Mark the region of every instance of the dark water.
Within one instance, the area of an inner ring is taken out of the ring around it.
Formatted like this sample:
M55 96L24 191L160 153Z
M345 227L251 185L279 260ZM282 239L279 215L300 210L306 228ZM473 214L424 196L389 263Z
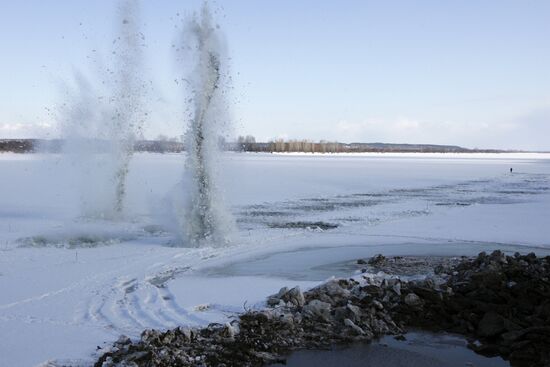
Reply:
M286 366L291 367L432 367L497 367L510 366L510 364L499 357L489 358L478 355L466 347L466 342L462 337L446 334L437 334L422 332L411 332L406 335L407 341L398 341L390 336L383 338L379 341L368 344L357 344L344 348L337 348L327 351L299 351L292 354L288 357ZM283 364L274 364L269 367L284 366Z

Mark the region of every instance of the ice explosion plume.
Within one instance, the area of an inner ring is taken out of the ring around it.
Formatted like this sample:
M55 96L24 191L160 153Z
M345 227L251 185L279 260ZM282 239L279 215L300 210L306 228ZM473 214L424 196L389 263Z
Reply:
M203 243L218 245L228 242L232 221L223 203L218 181L219 166L219 138L228 123L227 104L225 97L227 79L226 60L222 39L218 29L214 24L207 4L204 3L199 19L193 17L188 23L184 32L184 43L188 54L184 61L194 63L194 68L186 80L191 93L192 109L187 127L186 144L187 157L184 184L186 196L180 221L181 229L190 246L199 246Z
M116 70L116 81L114 93L115 97L112 114L112 136L117 148L115 152L118 164L114 175L115 185L115 202L114 210L118 213L122 212L123 208L128 167L133 151L136 134L140 134L147 112L143 110L144 103L143 99L146 86L145 82L141 79L142 71L142 48L144 37L139 28L139 2L131 0L122 1L119 11L121 22L119 22L119 35L120 44L118 52L118 66Z
M140 134L147 115L144 105L147 86L143 79L143 59L144 35L140 32L139 1L125 0L119 2L117 17L117 33L113 41L112 59L106 66L96 58L94 78L89 81L81 73L77 73L75 87L70 90L67 97L68 101L61 108L60 117L66 141L64 152L80 192L81 215L88 217L107 217L114 218L122 216L124 208L127 176L136 136Z

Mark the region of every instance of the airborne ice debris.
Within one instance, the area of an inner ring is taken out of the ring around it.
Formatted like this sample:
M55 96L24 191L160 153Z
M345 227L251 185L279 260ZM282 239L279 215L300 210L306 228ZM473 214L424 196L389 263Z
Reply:
M192 115L189 120L186 141L187 158L185 183L186 199L180 221L183 234L190 246L199 246L206 241L211 244L222 244L227 242L232 222L223 202L218 183L219 153L218 139L228 121L227 112L227 104L224 98L227 79L227 60L219 30L213 25L211 15L206 2L202 8L199 20L195 17L190 20L183 35L189 49L187 61L194 60L195 64L194 69L188 79L189 83L183 83L184 87L191 87L192 102L194 106Z

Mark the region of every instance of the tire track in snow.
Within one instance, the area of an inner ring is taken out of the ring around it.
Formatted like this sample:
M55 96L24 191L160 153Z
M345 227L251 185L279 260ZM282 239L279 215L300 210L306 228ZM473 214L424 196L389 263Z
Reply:
M163 306L161 309L167 314L174 318L181 320L180 323L186 324L203 325L208 323L208 321L197 316L189 312L184 308L178 305L172 292L167 288L158 288L158 290Z

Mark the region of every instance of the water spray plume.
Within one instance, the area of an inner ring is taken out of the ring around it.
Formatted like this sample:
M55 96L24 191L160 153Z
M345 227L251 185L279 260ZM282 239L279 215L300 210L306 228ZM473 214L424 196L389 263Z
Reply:
M186 138L186 147L187 155L185 188L187 195L182 221L182 230L190 246L199 246L203 243L219 245L227 242L232 220L223 203L218 181L220 148L218 143L221 132L228 122L228 118L225 112L227 104L224 98L224 80L227 75L224 71L226 69L223 44L218 29L213 23L208 5L205 3L202 8L199 19L193 18L190 22L185 36L191 47L196 65L189 79L192 90L193 112L189 120Z
M96 60L96 74L89 82L82 73L77 73L75 88L68 93L69 102L61 109L61 121L66 141L64 152L73 169L80 190L81 214L86 217L119 218L123 216L126 196L126 182L136 137L141 134L141 130L148 115L144 107L147 86L143 78L143 57L144 35L140 30L139 1L121 0L117 10L117 26L112 55L111 65L106 66Z
M144 37L139 28L139 11L138 2L130 0L121 1L119 12L119 48L116 54L118 58L116 72L116 87L114 95L113 106L112 125L113 129L112 136L115 142L113 146L118 164L114 177L116 187L115 194L116 198L113 212L119 214L123 212L126 188L126 182L130 160L132 156L136 137L141 131L146 114L143 110L143 94L146 87L141 77L143 55L141 45Z

